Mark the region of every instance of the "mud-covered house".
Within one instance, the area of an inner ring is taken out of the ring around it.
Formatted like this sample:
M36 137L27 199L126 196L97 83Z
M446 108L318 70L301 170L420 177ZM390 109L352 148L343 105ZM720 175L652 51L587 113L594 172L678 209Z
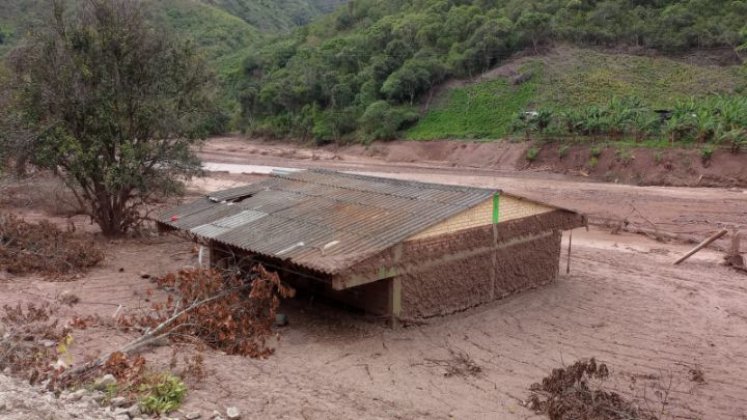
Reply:
M307 287L371 313L386 315L394 321L420 319L458 311L556 280L559 270L562 231L586 225L585 217L575 212L494 190L405 181L320 170L309 170L274 176L260 182L210 194L200 199L169 210L158 219L161 229L187 231L195 240L210 248L210 264L218 265L225 258L239 256L261 262L298 287Z

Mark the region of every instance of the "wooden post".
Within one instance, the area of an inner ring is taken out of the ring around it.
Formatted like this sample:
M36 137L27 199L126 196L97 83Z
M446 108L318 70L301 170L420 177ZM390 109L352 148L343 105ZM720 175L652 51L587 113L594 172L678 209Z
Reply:
M572 245L572 236L573 230L569 230L569 238L567 254L567 261L566 274L569 274L570 272L571 253Z
M730 257L735 255L739 257L741 249L740 248L741 232L734 230L732 234L732 238L731 245L729 253Z
M401 294L401 279L398 275L389 279L389 311L391 319L391 327L396 330L401 326L399 321L401 314L402 301Z
M725 258L726 264L734 268L747 271L747 268L745 268L745 261L741 254L741 248L740 244L741 236L741 232L734 230L732 234L732 239L730 248Z
M718 239L722 237L728 233L728 230L724 229L711 236L703 241L690 251L678 260L674 262L674 265L677 265L683 262L699 251Z

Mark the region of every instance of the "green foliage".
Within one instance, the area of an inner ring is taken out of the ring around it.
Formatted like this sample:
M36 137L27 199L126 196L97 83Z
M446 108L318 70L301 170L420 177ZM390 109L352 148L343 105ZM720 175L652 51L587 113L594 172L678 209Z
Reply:
M20 163L29 160L40 167L52 169L67 182L81 205L107 236L121 234L141 221L140 207L154 197L161 197L180 192L182 179L198 172L201 166L190 148L205 134L206 118L215 113L212 104L212 78L192 44L175 41L162 30L156 30L145 23L140 8L128 0L92 1L68 19L62 8L56 8L53 19L35 33L12 54L14 100L11 110L30 132L7 140L3 146L13 150Z
M667 52L736 45L747 16L747 6L730 0L641 2L632 0L614 0L599 2L540 0L530 2L470 0L458 1L430 0L354 0L328 17L288 36L269 43L253 54L237 87L241 93L242 115L249 131L268 128L264 120L272 120L280 114L288 114L291 127L306 120L293 117L309 107L318 109L319 115L342 108L358 122L372 103L385 100L394 105L411 105L432 93L432 88L448 78L475 76L499 64L513 53L563 40L578 45L643 47ZM459 87L448 92L440 107L433 107L408 134L409 138L474 137L498 137L508 133L513 116L526 108L531 86L510 86L503 80L493 80L475 86ZM581 86L581 95L566 100L580 106L587 95L586 84L595 91L609 90L595 102L604 103L640 80L629 82L614 71L588 72L586 81L564 82L565 86ZM671 77L645 79L641 93L647 93L650 85L660 84L660 90L692 85L693 79L687 74L677 74L675 65ZM325 136L334 130L328 124L314 123ZM536 130L554 129L540 120ZM505 95L503 101L491 97L493 90ZM653 92L650 97L664 102L668 99ZM275 135L284 136L294 130L285 129ZM346 100L341 104L336 95L341 92ZM650 121L637 122L644 130ZM629 66L636 66L640 60L630 60Z
M625 165L630 164L634 159L635 161L635 157L633 153L630 149L626 148L621 148L616 151L616 153L617 159L623 163Z
M714 149L712 145L705 145L701 150L701 159L705 162L709 161L713 155Z
M719 67L688 64L671 59L605 54L562 46L543 58L521 59L518 74L532 74L532 78L522 83L515 82L522 76L501 77L468 85L471 92L481 92L477 99L485 99L485 107L493 114L479 114L474 124L469 120L474 114L474 105L477 101L466 98L460 103L455 100L465 88L459 87L445 89L430 100L431 105L419 124L407 133L409 138L486 137L484 127L508 120L503 130L492 130L492 137L501 137L513 132L524 137L559 139L567 137L612 138L618 141L634 140L642 144L660 137L660 119L654 109L673 109L678 103L710 101L716 92L724 99L742 97L739 92L747 86L747 72L743 74L734 66ZM704 126L700 135L704 142L712 133L713 127ZM462 127L458 136L452 136L456 124ZM515 63L510 63L506 71L515 68Z
M183 401L187 392L187 388L181 379L168 373L155 374L145 379L144 383L140 385L138 390L139 396L139 404L142 411L147 414L158 415L169 413L179 408Z
M590 154L592 158L598 158L601 156L602 152L602 148L599 146L593 146L590 150Z
M417 113L410 109L405 107L394 107L385 101L378 101L371 104L366 110L359 120L359 124L364 136L368 140L389 140L394 138L403 125L410 124L416 121L418 117Z
M488 82L451 89L445 97L435 104L431 108L412 129L408 130L406 134L407 139L424 140L444 138L500 138L510 133L518 115L526 108L535 90L535 84L531 81L518 86L513 86L503 79L499 79Z
M561 159L565 158L568 154L570 147L568 144L562 144L564 145L560 145L558 149L558 154L560 158Z
M191 40L221 76L227 77L233 72L239 71L241 67L241 59L235 58L236 54L245 55L244 51L260 38L260 33L254 26L214 5L198 2L178 0L148 0L143 3L146 7L147 17L154 25L166 27L183 38Z
M673 109L660 116L650 107L637 98L612 99L605 105L592 105L570 109L556 115L542 111L537 112L522 125L514 125L514 131L518 133L523 131L547 138L557 137L561 131L576 138L586 138L622 141L629 138L634 138L636 142L652 141L655 145L658 139L666 138L672 145L676 143L700 143L727 144L737 153L747 140L747 98L740 96L711 96L700 100L690 99L676 102ZM592 155L596 157L601 151L596 145L592 150ZM541 127L550 127L556 129L552 131Z
M737 94L747 86L747 77L739 72L739 66L723 66L701 65L660 56L638 56L627 54L610 54L587 49L561 47L541 59L529 59L533 64L541 69L542 89L538 90L537 101L548 106L561 108L585 106L590 104L604 105L614 98L634 97L653 108L668 109L674 102L693 97L707 97L715 93L728 94Z
M146 18L153 26L173 32L181 40L191 40L220 78L221 82L220 100L222 119L229 119L229 124L224 129L234 129L233 117L240 109L236 92L237 78L241 75L244 60L252 53L254 45L260 45L270 36L287 33L291 30L335 9L347 0L286 0L278 1L256 0L132 0L142 4ZM51 0L1 0L0 5L0 57L6 54L28 32L27 28L43 26L49 15ZM89 0L64 0L69 8L68 14L72 14ZM221 124L211 124L211 130L225 125Z
M530 162L534 162L538 157L540 150L535 146L531 146L526 152L526 160Z

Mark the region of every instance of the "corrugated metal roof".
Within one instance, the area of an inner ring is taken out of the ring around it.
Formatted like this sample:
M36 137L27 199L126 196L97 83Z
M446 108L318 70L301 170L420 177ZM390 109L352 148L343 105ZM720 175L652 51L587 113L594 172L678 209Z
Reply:
M423 183L349 174L323 170L309 170L281 175L273 175L269 179L250 185L212 193L201 199L169 210L159 218L159 222L195 235L263 255L290 261L298 265L329 274L334 274L407 238L418 232L491 198L498 191L486 189Z

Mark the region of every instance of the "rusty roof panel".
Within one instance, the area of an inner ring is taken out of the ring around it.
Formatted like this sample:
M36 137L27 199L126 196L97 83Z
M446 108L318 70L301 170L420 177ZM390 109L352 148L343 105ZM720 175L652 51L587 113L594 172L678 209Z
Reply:
M167 211L159 219L160 223L191 232L195 235L259 254L290 261L298 265L329 274L334 274L443 220L489 199L498 191L493 190L423 183L340 173L326 170L308 170L273 176L255 184L212 193L201 199Z

